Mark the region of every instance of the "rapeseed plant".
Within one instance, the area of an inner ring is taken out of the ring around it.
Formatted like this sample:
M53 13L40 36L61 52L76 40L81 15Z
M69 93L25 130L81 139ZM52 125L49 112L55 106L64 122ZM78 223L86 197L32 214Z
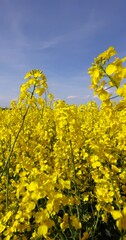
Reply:
M126 58L115 58L110 64L110 60L116 53L115 48L111 47L97 57L88 72L91 77L91 87L98 96L102 102L99 108L94 101L79 106L67 104L64 100L55 101L53 95L49 93L46 76L39 70L32 70L26 74L25 79L29 79L20 88L21 93L17 102L11 101L11 109L4 110L0 109L0 119L1 123L0 134L0 239L10 240L24 239L22 240L59 239L66 240L71 239L75 240L98 239L98 232L102 231L99 226L106 226L111 234L111 239L125 239L126 231L126 155L126 85L119 87L126 75L126 68L122 65L126 60ZM112 96L107 89L116 87L116 94L123 99L118 102L113 102Z

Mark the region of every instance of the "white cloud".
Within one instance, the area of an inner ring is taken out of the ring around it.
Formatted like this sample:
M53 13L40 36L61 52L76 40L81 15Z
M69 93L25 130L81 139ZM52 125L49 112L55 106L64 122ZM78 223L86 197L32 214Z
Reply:
M82 96L71 95L66 98L68 99L76 99L74 98L83 99L89 99L91 97L88 93L88 95Z
M78 98L78 96L70 95L72 96L67 96L67 99L73 99Z
M96 96L91 97L94 99L98 99L98 98L97 94Z

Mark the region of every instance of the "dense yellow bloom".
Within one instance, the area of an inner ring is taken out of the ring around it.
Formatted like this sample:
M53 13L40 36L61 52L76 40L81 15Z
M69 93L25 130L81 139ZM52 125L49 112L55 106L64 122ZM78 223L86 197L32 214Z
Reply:
M120 58L115 58L115 60L106 66L106 61L111 60L109 59L117 53L113 47L109 47L105 52L101 53L98 57L94 59L94 63L92 65L88 70L89 75L90 73L91 79L91 83L92 83L91 87L94 91L94 95L98 95L99 99L103 102L106 107L108 103L107 103L108 101L110 105L110 100L112 96L112 92L111 95L108 90L109 88L116 87L117 89L116 91L117 95L118 95L124 98L124 100L126 100L125 87L125 83L123 87L124 88L119 88L121 83L126 76L126 67L123 66L123 64L126 60L126 58L118 59ZM107 87L105 88L104 86L106 85Z
M0 132L0 236L2 240L20 237L25 240L29 239L34 240L38 238L48 239L70 237L76 239L88 239L89 231L92 238L92 233L89 227L92 223L92 219L96 219L96 216L100 216L99 221L108 222L110 213L116 221L116 225L120 231L126 230L126 186L126 108L126 85L120 85L126 76L126 68L122 65L126 58L116 59L107 65L107 61L116 53L113 46L98 56L89 70L90 75L94 92L103 103L99 106L93 101L79 106L75 105L70 105L62 100L54 101L54 97L48 91L47 79L43 73L39 70L32 70L24 77L29 80L21 86L21 93L17 102L12 102L11 109L4 110L0 109L0 121L1 125ZM115 102L110 98L114 96L111 89L116 86L116 94L123 98L119 102ZM46 90L45 100L43 96ZM88 208L91 209L88 213Z

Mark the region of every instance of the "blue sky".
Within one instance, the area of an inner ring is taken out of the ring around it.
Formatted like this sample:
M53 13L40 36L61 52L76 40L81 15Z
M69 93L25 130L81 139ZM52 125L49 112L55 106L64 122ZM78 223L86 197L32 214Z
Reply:
M54 94L56 99L63 99L72 104L82 104L87 102L93 100L93 91L89 89L90 83L90 78L87 72L92 63L94 58L100 53L105 50L110 46L114 46L118 53L119 58L120 57L126 56L126 0L87 0L16 0L0 0L0 107L9 106L10 100L18 98L20 85L25 81L23 79L26 73L32 69L41 69L47 77L50 92Z

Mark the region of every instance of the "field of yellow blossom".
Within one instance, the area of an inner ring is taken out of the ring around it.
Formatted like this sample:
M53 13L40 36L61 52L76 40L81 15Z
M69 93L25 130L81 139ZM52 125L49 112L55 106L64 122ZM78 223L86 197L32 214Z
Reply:
M104 239L109 240L126 240L126 84L122 82L126 77L126 68L124 65L126 58L112 58L117 53L113 47L109 47L106 51L100 54L88 70L91 77L91 88L101 101L100 107L94 101L79 106L75 105L70 105L62 100L54 101L54 97L48 90L47 80L44 74L39 70L33 70L27 73L25 77L28 80L21 86L19 98L17 102L11 101L11 108L6 110L0 109L0 240L70 240L100 240ZM110 89L115 89L115 96L110 93ZM114 102L115 98L120 100Z

